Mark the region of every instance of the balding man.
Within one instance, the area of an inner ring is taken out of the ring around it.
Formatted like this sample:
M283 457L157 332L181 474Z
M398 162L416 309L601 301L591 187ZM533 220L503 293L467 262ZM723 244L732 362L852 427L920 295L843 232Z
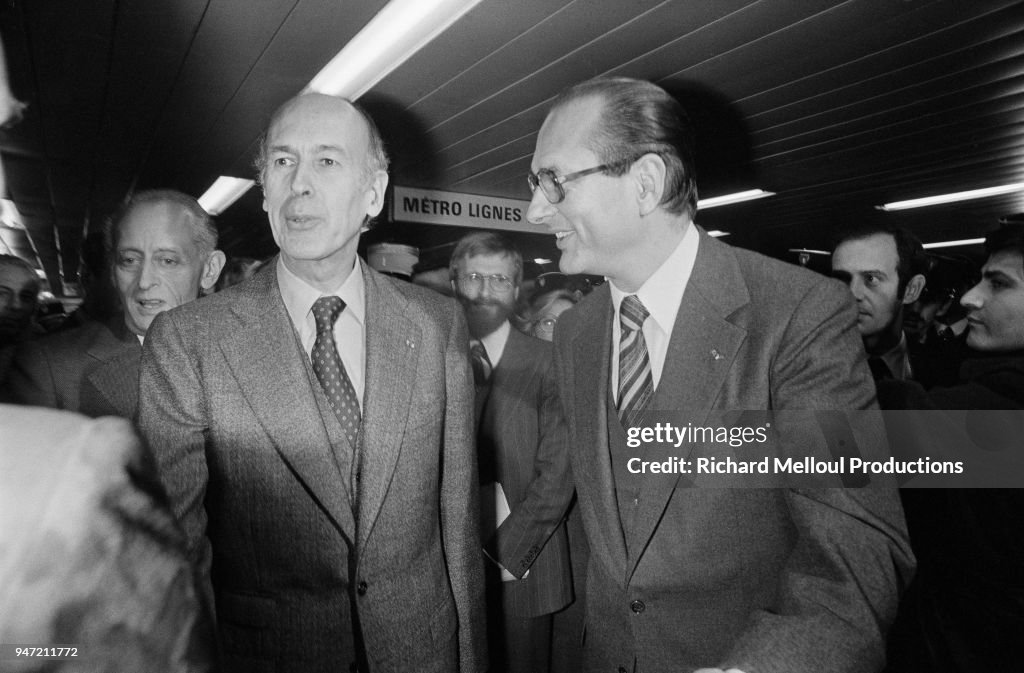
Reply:
M382 209L388 177L386 156L376 127L366 114L344 99L314 94L291 99L273 116L258 162L265 207L280 254L250 279L202 301L158 316L145 346L141 374L140 427L154 451L176 515L181 517L193 556L210 575L224 671L348 671L471 672L484 668L482 556L478 531L477 474L472 432L473 398L465 321L455 301L373 272L355 256L361 229Z
M137 408L139 362L146 333L155 315L195 299L214 286L224 263L224 254L217 249L217 232L210 218L194 198L173 190L156 190L137 193L108 224L107 239L112 265L112 274L123 311L106 322L90 322L78 328L24 343L16 355L9 382L10 394L16 403L76 411L94 417L110 415L133 418Z

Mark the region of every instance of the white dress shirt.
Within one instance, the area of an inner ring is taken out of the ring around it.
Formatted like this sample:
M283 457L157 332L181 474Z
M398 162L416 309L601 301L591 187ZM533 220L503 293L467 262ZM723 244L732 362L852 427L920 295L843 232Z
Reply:
M501 326L491 333L483 337L478 340L483 346L487 354L488 359L491 364L492 369L497 367L508 339L511 327L510 323L507 319Z
M611 373L612 397L618 403L619 347L621 335L620 308L622 300L630 294L635 294L646 308L650 315L644 322L642 329L649 355L655 390L659 383L678 310L695 262L700 238L695 225L690 224L680 242L672 253L635 293L626 293L615 286L614 282L610 282L610 289L614 310Z
M312 312L312 307L316 300L323 296L339 296L347 305L334 324L334 337L337 350L354 389L362 411L365 382L365 292L364 281L357 256L351 272L341 286L332 292L324 293L310 285L290 271L279 257L276 271L282 299L305 352L310 356L316 337L316 322Z

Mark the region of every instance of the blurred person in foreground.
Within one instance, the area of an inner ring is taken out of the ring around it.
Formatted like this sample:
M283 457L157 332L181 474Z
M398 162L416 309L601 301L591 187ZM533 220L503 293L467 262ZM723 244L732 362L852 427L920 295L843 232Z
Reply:
M199 301L162 314L153 321L141 361L139 426L154 453L174 511L182 521L190 551L215 602L222 671L272 670L305 673L342 670L474 673L486 667L482 567L473 429L473 399L465 320L455 301L372 271L356 256L361 230L382 210L389 174L382 140L370 116L345 99L310 93L288 100L273 116L257 160L265 208L280 254L250 279Z
M568 423L572 470L589 547L583 669L640 673L688 671L877 671L884 665L884 638L913 565L896 488L877 483L862 489L686 488L687 483L628 474L627 430L644 426L647 412L667 411L695 424L733 410L874 410L874 389L855 327L855 312L848 292L836 281L717 241L693 223L697 200L690 133L682 107L659 86L627 78L597 78L571 88L556 99L538 135L529 178L533 193L527 218L556 234L562 272L605 275L610 280L560 317L555 333L555 364ZM786 446L824 446L821 429L803 423L779 439ZM881 419L862 428L858 442L885 445Z
M188 560L183 536L167 507L166 497L156 480L152 462L125 419L110 418L94 420L69 412L0 405L0 566L0 642L5 650L0 656L0 668L9 673L83 671L194 673L213 670L213 631L208 615L202 610L193 569ZM76 656L60 660L14 656L14 644L42 647L73 646Z
M104 322L88 322L80 327L27 342L16 353L9 379L10 399L16 403L77 411L93 417L112 415L133 419L137 410L139 365L144 337L156 315L193 300L214 287L224 262L224 254L217 249L217 231L210 218L194 198L176 191L156 190L136 193L108 224L107 243L113 279L123 310Z

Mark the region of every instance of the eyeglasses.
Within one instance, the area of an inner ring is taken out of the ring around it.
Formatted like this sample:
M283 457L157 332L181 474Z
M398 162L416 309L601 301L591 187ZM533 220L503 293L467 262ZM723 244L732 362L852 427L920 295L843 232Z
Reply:
M559 204L565 199L564 183L589 175L607 170L615 166L617 164L602 164L602 165L568 174L564 176L559 176L551 169L541 169L535 174L531 172L526 176L532 193L539 187L550 204Z
M473 289L479 291L486 282L492 291L501 292L509 292L513 287L514 283L513 279L501 274L486 275L477 273L469 273L456 276L456 282L466 289Z

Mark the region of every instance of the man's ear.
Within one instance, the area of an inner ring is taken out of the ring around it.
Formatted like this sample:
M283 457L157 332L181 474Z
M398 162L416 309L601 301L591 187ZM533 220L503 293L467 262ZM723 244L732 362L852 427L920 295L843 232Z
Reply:
M373 171L367 182L366 189L366 211L369 218L373 218L380 214L383 207L387 185L389 180L387 172L382 170Z
M226 256L221 250L214 250L209 256L204 266L202 275L200 279L200 284L204 294L209 292L215 285L226 262Z
M646 215L654 211L661 202L665 189L666 166L663 160L658 154L648 153L636 160L630 169L630 173L633 177L637 192L637 200L641 215Z
M926 284L926 278L921 274L915 274L908 282L901 302L905 305L911 304L918 299Z

